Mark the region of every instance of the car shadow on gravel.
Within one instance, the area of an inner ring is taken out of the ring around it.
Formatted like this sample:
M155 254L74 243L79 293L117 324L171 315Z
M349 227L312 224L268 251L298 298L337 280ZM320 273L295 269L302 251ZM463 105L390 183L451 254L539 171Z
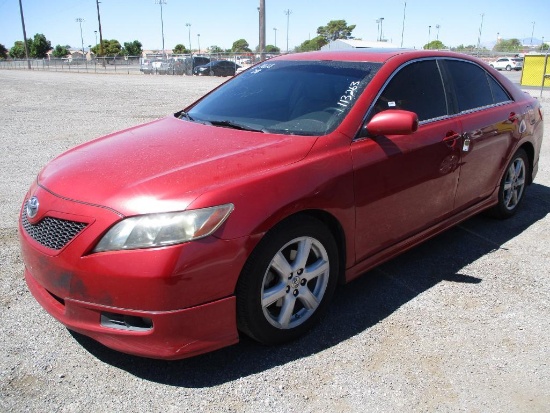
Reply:
M87 337L72 333L76 340L98 359L146 380L174 386L194 388L215 386L270 369L323 351L365 331L383 320L420 294L443 281L476 284L483 289L483 280L465 273L464 268L487 254L495 251L550 213L550 187L534 184L529 187L522 207L512 219L500 221L481 215L474 217L371 271L352 283L339 288L326 316L310 333L298 340L288 344L274 347L265 347L243 336L239 344L193 358L176 361L161 361L126 355L109 349Z

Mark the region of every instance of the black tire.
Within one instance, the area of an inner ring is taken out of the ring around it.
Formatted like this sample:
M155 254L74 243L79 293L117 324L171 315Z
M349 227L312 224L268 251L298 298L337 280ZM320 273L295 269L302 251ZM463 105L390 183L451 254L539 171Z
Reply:
M511 66L509 65L506 66L506 71L511 71Z
M336 287L339 269L338 250L333 236L323 223L316 219L308 216L296 216L285 221L274 228L266 235L250 256L242 272L236 289L237 305L237 319L239 330L259 342L268 345L275 345L296 339L305 333L316 323L326 310ZM300 247L306 254L300 255Z
M520 148L514 155L505 170L499 187L498 204L489 211L492 216L501 219L505 219L514 215L522 202L524 197L526 187L528 184L528 175L530 170L529 159L526 152Z

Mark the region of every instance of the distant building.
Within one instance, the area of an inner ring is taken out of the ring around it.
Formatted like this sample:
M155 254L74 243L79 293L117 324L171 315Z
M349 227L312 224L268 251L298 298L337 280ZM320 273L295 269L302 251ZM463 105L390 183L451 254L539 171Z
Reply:
M371 41L358 40L354 39L338 39L331 42L321 48L322 51L335 50L348 50L352 49L373 48L399 48L399 46L392 43L387 42Z

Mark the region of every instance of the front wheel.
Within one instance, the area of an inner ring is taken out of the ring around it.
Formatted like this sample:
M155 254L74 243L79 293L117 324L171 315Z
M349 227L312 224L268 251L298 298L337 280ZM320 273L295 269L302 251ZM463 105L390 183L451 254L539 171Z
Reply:
M500 184L499 191L498 204L490 210L491 214L496 217L502 219L510 217L515 214L520 204L524 197L525 189L528 182L529 159L526 153L523 149L519 149L512 158L506 169Z
M339 268L337 247L332 235L322 222L308 216L290 218L269 232L251 255L243 270L237 286L237 312L239 329L252 338L264 344L272 345L289 341L299 337L312 327L326 309L336 287Z
M509 65L506 66L506 71L511 71L511 66Z

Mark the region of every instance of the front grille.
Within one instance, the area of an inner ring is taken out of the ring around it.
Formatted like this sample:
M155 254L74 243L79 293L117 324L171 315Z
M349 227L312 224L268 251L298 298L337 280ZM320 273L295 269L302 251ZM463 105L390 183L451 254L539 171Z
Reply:
M71 221L50 217L46 217L34 225L29 222L27 217L26 208L23 208L22 217L22 226L29 236L42 245L53 250L60 250L88 225L86 223Z

